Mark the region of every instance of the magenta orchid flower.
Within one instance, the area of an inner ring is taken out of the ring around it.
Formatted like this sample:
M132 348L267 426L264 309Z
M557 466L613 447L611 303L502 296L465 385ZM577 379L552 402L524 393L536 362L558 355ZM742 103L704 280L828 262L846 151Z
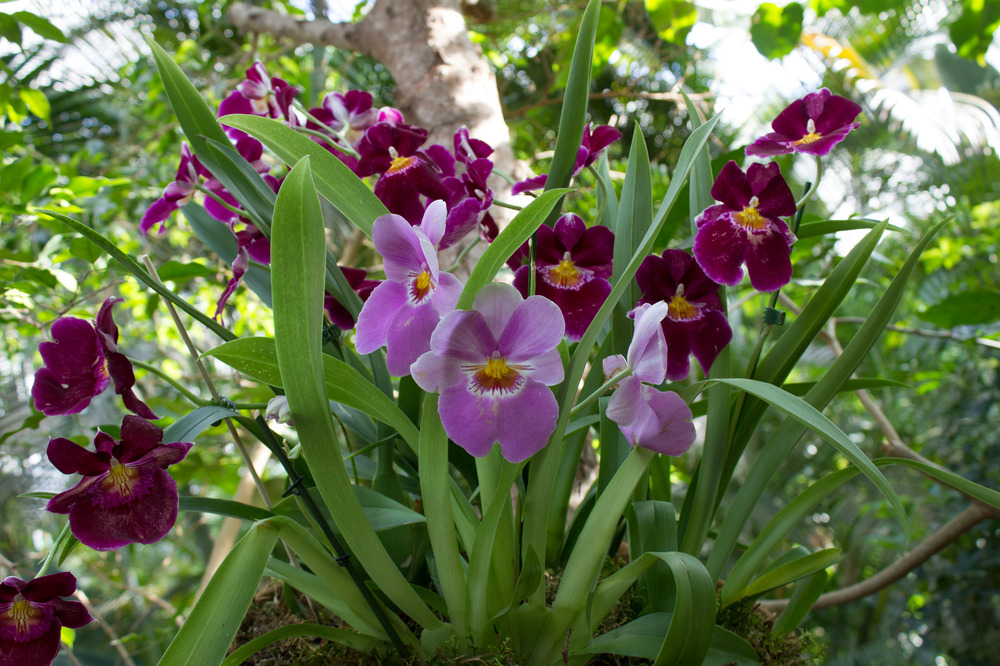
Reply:
M390 212L402 216L412 224L419 224L425 208L421 195L430 200L447 199L448 192L442 180L442 175L434 162L420 150L427 138L428 130L400 122L380 121L367 129L357 148L359 156L356 172L360 178L376 174L380 176L373 189L374 193L385 205Z
M386 280L374 288L359 314L355 341L357 353L368 354L383 346L387 347L387 368L395 376L410 375L410 365L422 354L430 349L431 335L443 315L455 309L463 284L451 274L440 270L436 248L445 231L446 207L443 201L435 201L428 206L419 227L413 227L398 214L378 217L373 224L372 237L377 251L382 255Z
M627 358L617 355L605 358L603 362L604 374L609 380L627 370L632 372L619 383L607 405L607 417L618 424L622 433L631 446L640 446L665 455L678 456L687 451L695 439L695 428L691 422L692 414L686 403L675 393L654 388L665 380L668 357L668 348L660 322L667 316L668 304L661 302L654 305L641 305L630 314L635 320L634 334L627 353Z
M176 484L166 469L186 456L193 443L162 443L163 430L139 417L126 415L121 425L121 440L117 443L109 434L97 432L94 453L65 438L51 439L47 449L48 459L63 474L81 474L84 478L72 488L53 497L45 507L53 513L68 514L72 533L85 545L100 551L113 550L132 543L150 544L159 541L175 524L178 510L178 494Z
M367 272L363 269L342 266L338 265L352 289L356 292L363 302L367 301L375 287L381 282L367 278ZM324 308L331 322L342 330L354 330L356 323L348 310L333 296L327 293L324 299Z
M38 577L28 581L12 576L5 578L0 584L0 664L14 666L47 666L53 662L60 648L61 627L77 629L91 622L93 618L81 602L62 599L76 592L76 578L67 571Z
M231 114L245 114L276 118L283 118L287 121L292 121L291 104L298 92L297 88L277 77L269 77L265 67L258 61L246 70L246 79L238 84L236 90L220 103L218 115L220 117ZM229 131L234 136L246 136L241 132Z
M117 395L121 395L126 408L146 419L159 418L134 394L135 377L131 362L117 350L118 329L113 319L112 308L122 298L108 298L104 302L94 323L74 317L60 317L50 327L51 342L42 342L38 348L45 365L36 372L31 392L36 409L48 416L79 413L88 406L93 398L101 394L113 381Z
M580 340L612 289L609 280L612 273L614 235L608 227L596 226L587 228L580 216L570 213L559 218L551 228L543 224L537 230L535 293L551 300L559 307L565 319L567 337L574 341ZM514 286L527 298L530 285L531 269L528 264L515 269ZM511 260L519 263L528 251L526 243Z
M584 130L581 145L579 149L572 174L573 178L585 168L597 161L603 151L622 136L620 131L609 125L601 125L592 130L589 122ZM528 191L541 189L546 185L547 173L516 183L511 190L512 196Z
M168 184L162 197L154 202L144 214L140 222L140 231L145 235L154 225L159 224L158 234L162 234L165 229L165 222L173 212L190 202L201 181L201 176L208 173L193 154L187 144L182 144L181 151L181 159L174 182Z
M793 273L789 253L795 237L779 216L792 216L796 211L795 200L776 163L750 165L746 174L731 160L720 172L711 189L712 196L721 203L708 208L696 217L697 230L693 251L695 258L708 277L717 283L732 286L739 284L743 276L742 265L746 264L752 286L762 292L775 291L789 282Z
M793 102L776 117L772 124L773 131L746 147L747 156L771 156L799 152L820 156L827 155L836 144L844 140L849 132L861 125L854 121L862 110L858 104L841 96L833 95L827 88L823 88Z
M492 283L483 287L476 298L471 311L454 311L443 318L431 337L430 351L420 356L411 368L414 380L424 391L440 393L438 411L446 433L457 444L474 456L486 456L498 441L502 456L510 462L521 462L543 448L555 428L559 407L549 387L563 381L564 370L557 347L564 334L564 324L557 305L538 295L524 300L515 288L502 283Z
M638 304L667 302L668 308L661 325L670 352L667 359L666 376L673 381L683 380L689 375L690 355L694 355L707 375L715 359L730 341L733 335L718 293L719 285L708 278L691 255L680 249L668 249L660 256L651 255L644 259L636 274L636 281L643 294Z

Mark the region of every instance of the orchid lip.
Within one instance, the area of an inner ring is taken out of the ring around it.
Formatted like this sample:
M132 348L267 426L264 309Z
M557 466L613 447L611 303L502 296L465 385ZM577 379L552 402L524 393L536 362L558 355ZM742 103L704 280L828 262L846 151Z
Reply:
M494 351L487 359L485 364L469 365L462 367L467 372L472 372L472 379L473 389L480 394L500 392L504 394L514 392L524 383L522 372L528 368L522 365L508 364L505 357L501 355L499 351Z

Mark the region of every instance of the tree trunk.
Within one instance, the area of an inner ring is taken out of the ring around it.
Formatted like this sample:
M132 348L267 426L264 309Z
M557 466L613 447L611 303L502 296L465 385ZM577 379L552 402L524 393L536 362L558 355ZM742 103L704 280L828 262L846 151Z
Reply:
M470 41L459 0L379 0L360 23L335 23L321 19L302 21L271 11L240 4L231 6L229 19L240 32L266 33L298 43L328 45L369 55L383 64L396 81L395 102L407 121L430 130L429 143L439 143L451 148L453 135L462 126L468 127L472 137L485 141L496 151L492 158L497 169L509 174L514 174L515 164L506 123L503 118L495 77L477 47ZM509 190L498 182L495 189L505 197Z

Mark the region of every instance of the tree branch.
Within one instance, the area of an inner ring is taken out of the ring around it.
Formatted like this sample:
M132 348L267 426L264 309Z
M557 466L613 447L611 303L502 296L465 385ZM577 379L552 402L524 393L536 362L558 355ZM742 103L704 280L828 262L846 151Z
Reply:
M971 505L898 560L868 579L853 585L821 595L811 608L816 610L850 603L881 590L905 576L983 520L1000 518L1000 511L973 499ZM892 424L867 390L861 389L854 392L879 427L886 439L881 450L888 456L906 458L944 469L943 467L923 457L903 442ZM820 335L837 357L844 351L835 334L836 322L844 323L843 319L831 319ZM762 609L775 613L782 611L790 601L786 599L761 601L759 605ZM801 308L785 294L780 294L780 298L783 305L797 314L801 313ZM961 491L937 479L930 477L936 483Z
M333 46L340 49L365 52L359 33L359 24L349 23L334 23L324 19L304 20L270 10L235 2L229 9L229 20L240 33L266 33L278 38L284 38L299 44L309 43L318 45Z
M964 534L981 521L995 516L991 508L975 502L959 514L901 558L873 576L859 583L821 595L813 605L811 609L816 610L850 603L880 590L900 579ZM759 605L765 610L776 613L782 611L789 603L788 599L762 601Z

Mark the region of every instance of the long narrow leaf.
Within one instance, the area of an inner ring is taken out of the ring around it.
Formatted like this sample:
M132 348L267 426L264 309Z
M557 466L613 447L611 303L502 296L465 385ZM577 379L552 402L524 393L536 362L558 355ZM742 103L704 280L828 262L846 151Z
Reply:
M545 220L558 203L562 196L569 190L565 189L545 191L517 214L485 251L476 264L466 283L457 306L460 310L470 308L475 297L483 286L492 281L498 271L510 257L534 232Z
M590 0L582 18L571 62L560 118L555 149L545 186L546 190L562 188L569 184L583 135L589 93L593 56L597 25L601 4L601 0Z
M376 217L390 213L368 186L355 175L345 164L316 142L273 119L247 115L228 115L223 120L227 125L246 132L262 142L283 161L289 164L295 164L304 156L310 157L317 188L321 195L370 238L372 225Z
M272 280L274 303L275 349L283 384L305 456L322 498L343 533L348 545L377 586L408 615L424 627L436 629L443 626L405 579L368 523L353 491L341 455L331 455L331 448L338 440L331 417L323 368L322 339L325 248L323 225L319 202L309 169L309 158L303 158L287 176L279 193L272 225Z
M222 661L256 592L259 581L278 536L278 531L270 520L256 524L234 547L221 564L183 625L158 662L162 666L173 666L181 664L215 664Z
M731 598L725 597L721 601L724 606L740 598L751 597L787 584L833 565L841 559L841 548L830 548L795 559L763 574Z
M418 449L418 430L394 402L350 365L324 354L321 361L326 390L329 398L339 403L359 410L395 429L415 453ZM212 356L249 377L276 387L283 387L274 338L253 337L234 340L207 351L205 355Z

